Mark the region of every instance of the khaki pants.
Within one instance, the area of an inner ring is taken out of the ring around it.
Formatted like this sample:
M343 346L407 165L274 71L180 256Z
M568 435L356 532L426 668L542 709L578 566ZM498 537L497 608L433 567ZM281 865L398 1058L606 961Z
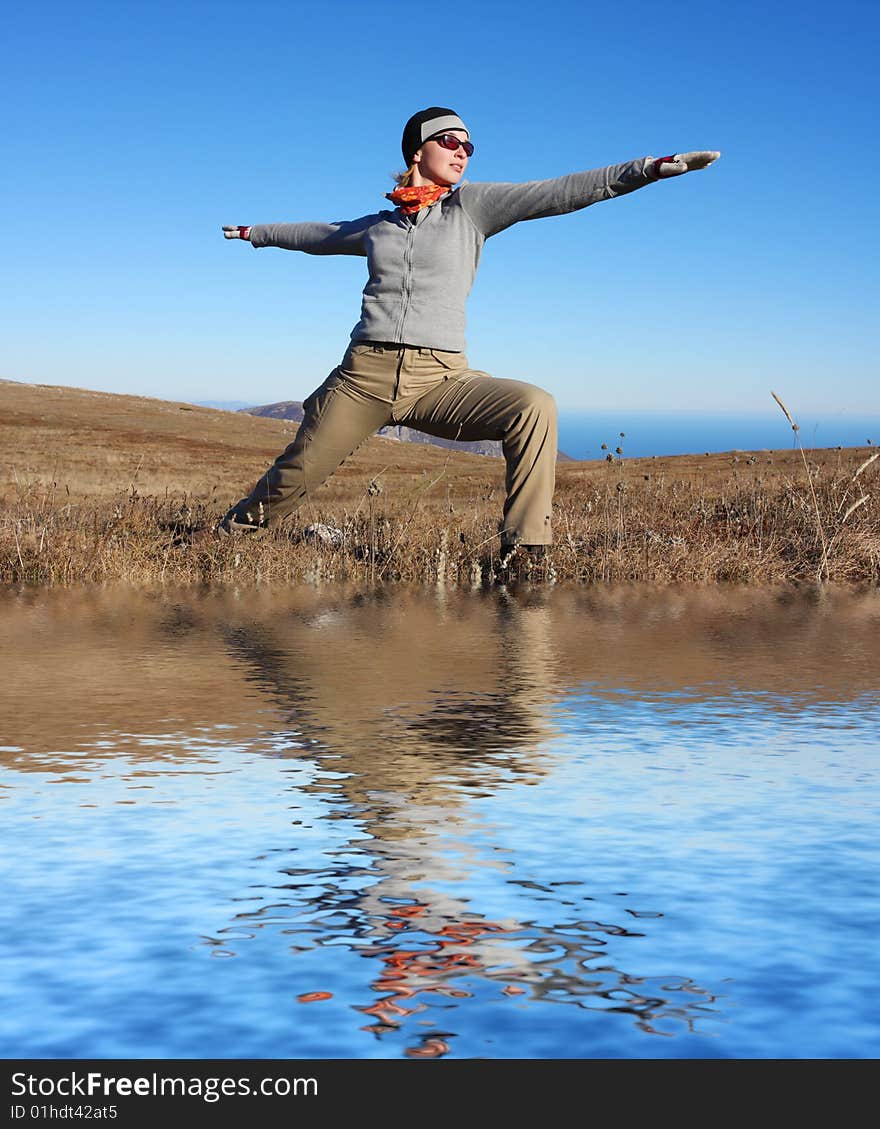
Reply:
M528 383L495 378L469 368L464 354L434 349L361 342L350 347L339 365L304 404L304 418L296 437L256 485L250 495L233 507L240 520L258 513L269 523L300 506L368 436L387 424L404 425L429 434L455 440L501 440L506 463L506 497L501 528L502 543L551 544L551 510L557 450L556 404L549 394Z

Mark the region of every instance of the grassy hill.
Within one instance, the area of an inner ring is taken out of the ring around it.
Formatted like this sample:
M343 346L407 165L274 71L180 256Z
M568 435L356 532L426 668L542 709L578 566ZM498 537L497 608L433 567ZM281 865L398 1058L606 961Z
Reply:
M0 497L9 500L34 487L59 489L69 498L105 497L135 488L142 496L182 492L192 499L238 500L294 437L299 426L293 421L147 398L56 386L0 381L0 440L3 452ZM447 451L371 437L335 476L327 496L344 496L382 471L391 477L432 475L444 468L453 484L478 473L481 480L503 480L503 462L457 452L450 458Z
M478 583L493 575L497 564L497 531L504 494L504 462L498 458L372 437L344 464L311 502L264 537L223 543L193 537L247 491L297 432L293 422L166 401L55 386L0 381L0 437L3 451L0 496L0 579L3 583L92 581L257 583L319 576L359 580L400 579ZM557 464L552 571L562 580L670 583L836 581L875 584L880 580L880 514L877 452L868 447L814 451L765 451ZM301 540L303 525L322 520L345 531L343 548L332 550Z

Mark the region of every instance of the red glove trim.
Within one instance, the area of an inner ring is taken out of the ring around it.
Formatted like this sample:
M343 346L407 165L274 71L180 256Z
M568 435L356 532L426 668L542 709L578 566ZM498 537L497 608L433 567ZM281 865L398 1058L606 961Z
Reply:
M250 226L239 226L238 229L240 238L247 240L250 238L250 233L251 229Z
M651 166L651 175L655 178L662 178L660 171L660 166L662 163L675 161L675 155L668 155L654 160Z

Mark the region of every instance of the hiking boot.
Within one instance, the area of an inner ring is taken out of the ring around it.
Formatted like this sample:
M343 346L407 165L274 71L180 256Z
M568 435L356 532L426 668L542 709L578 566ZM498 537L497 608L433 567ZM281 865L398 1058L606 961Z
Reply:
M546 557L549 546L543 545L532 545L521 543L501 545L499 556L499 564L502 569L506 569L512 566L517 561L523 565L539 563Z
M264 514L264 507L262 503L258 503L255 509L247 510L241 508L241 502L231 508L216 526L215 533L220 536L231 536L239 534L255 534L266 529L269 525Z
M549 584L556 583L557 573L551 558L549 545L532 545L520 543L515 545L503 545L500 551L499 562L495 575L503 584L508 580L521 580L529 582L543 582Z

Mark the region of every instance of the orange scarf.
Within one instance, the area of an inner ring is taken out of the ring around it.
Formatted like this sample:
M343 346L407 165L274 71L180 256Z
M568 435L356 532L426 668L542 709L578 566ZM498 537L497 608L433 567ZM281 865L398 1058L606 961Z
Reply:
M411 215L423 208L430 206L449 191L447 187L436 185L415 186L401 187L389 193L385 194L388 199L398 206L404 215Z

